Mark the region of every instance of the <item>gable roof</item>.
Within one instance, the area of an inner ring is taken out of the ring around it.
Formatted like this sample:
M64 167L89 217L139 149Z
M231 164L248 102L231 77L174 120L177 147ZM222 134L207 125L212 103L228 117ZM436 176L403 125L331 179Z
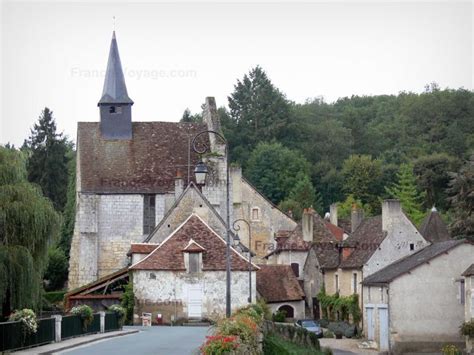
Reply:
M451 240L432 244L410 255L405 257L366 277L362 283L365 285L376 285L387 284L400 276L431 260L444 253L465 242L464 240Z
M174 190L174 182L179 169L186 182L188 178L187 174L190 170L189 180L193 180L192 169L188 169L189 165L194 166L198 161L198 155L189 150L189 140L198 133L206 129L205 124L195 123L153 122L132 122L132 140L107 140L102 137L99 122L78 122L77 145L79 160L80 191L94 193L165 193Z
M186 246L182 251L185 252L193 253L198 252L203 252L207 250L191 238L190 240Z
M324 222L327 228L333 235L338 241L342 241L345 233L344 229L331 223L330 222L325 220Z
M166 270L185 271L184 259L182 251L189 243L191 239L198 243L202 248L206 249L203 253L203 271L226 270L226 242L197 215L193 213L150 254L130 267L130 270ZM231 269L234 271L248 271L249 265L246 259L231 246L232 257L231 262ZM258 269L256 265L252 263L254 271Z
M259 265L260 269L256 274L257 290L262 297L268 302L300 301L304 299L304 293L292 269L289 265Z
M474 264L471 264L462 274L462 276L470 276L474 275Z
M344 245L353 249L351 254L341 262L339 266L342 268L361 268L370 258L378 248L386 236L386 232L383 232L382 227L382 216L377 216L364 219L354 233L345 240Z
M435 208L433 208L423 221L420 228L420 232L425 239L433 243L435 243L452 239L449 233L446 225L439 214Z

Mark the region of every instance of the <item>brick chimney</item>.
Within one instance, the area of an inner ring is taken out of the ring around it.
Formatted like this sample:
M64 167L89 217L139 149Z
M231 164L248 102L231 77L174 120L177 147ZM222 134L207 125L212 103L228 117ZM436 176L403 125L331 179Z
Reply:
M314 219L313 219L315 211L311 208L307 208L309 209L304 209L302 219L302 226L303 238L305 241L312 242L313 240L313 223Z
M358 227L362 221L364 217L364 213L362 209L357 206L358 205L354 203L352 206L351 215L351 233L353 233Z
M180 197L184 190L184 179L180 170L178 169L176 174L175 181L175 198L176 200Z
M389 199L382 202L382 230L386 231L398 220L399 220L402 215L402 210L400 201L395 199Z
M338 216L337 205L338 204L334 203L330 205L330 223L336 226L338 225Z

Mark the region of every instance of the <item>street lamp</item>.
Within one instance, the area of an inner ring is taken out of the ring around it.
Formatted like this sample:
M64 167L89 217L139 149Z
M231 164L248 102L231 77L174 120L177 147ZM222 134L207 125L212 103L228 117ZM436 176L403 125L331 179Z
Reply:
M194 152L200 155L210 151L210 148L204 143L200 144L202 148L198 148L196 144L199 137L205 134L214 134L223 141L225 145L226 169L226 316L228 319L231 315L231 257L230 248L231 244L230 237L230 209L229 205L230 201L230 177L228 155L228 143L221 133L211 130L206 130L197 134L193 139L192 144L192 148ZM195 173L196 183L203 186L205 183L206 176L208 172L207 166L201 161L196 166L194 171Z
M236 223L240 222L244 222L247 225L249 232L248 253L249 251L249 293L248 302L251 303L252 301L252 279L251 275L252 271L252 264L251 259L252 261L251 242L251 226L249 222L247 220L243 219L238 219L233 222L233 228L237 233L240 229L240 226Z

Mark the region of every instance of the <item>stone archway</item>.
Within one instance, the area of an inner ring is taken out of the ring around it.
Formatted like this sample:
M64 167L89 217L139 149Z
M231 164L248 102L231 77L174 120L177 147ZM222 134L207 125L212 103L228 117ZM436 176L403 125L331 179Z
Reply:
M284 311L285 313L285 318L294 318L294 308L292 306L288 305L283 305L278 308L279 311Z

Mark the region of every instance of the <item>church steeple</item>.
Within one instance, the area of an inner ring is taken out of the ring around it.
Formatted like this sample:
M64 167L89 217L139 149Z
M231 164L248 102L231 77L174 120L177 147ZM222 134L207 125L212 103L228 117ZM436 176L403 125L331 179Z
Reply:
M109 54L102 96L98 104L100 109L101 125L101 133L104 139L132 139L131 108L133 102L128 95L118 49L116 37L114 30L112 38Z

